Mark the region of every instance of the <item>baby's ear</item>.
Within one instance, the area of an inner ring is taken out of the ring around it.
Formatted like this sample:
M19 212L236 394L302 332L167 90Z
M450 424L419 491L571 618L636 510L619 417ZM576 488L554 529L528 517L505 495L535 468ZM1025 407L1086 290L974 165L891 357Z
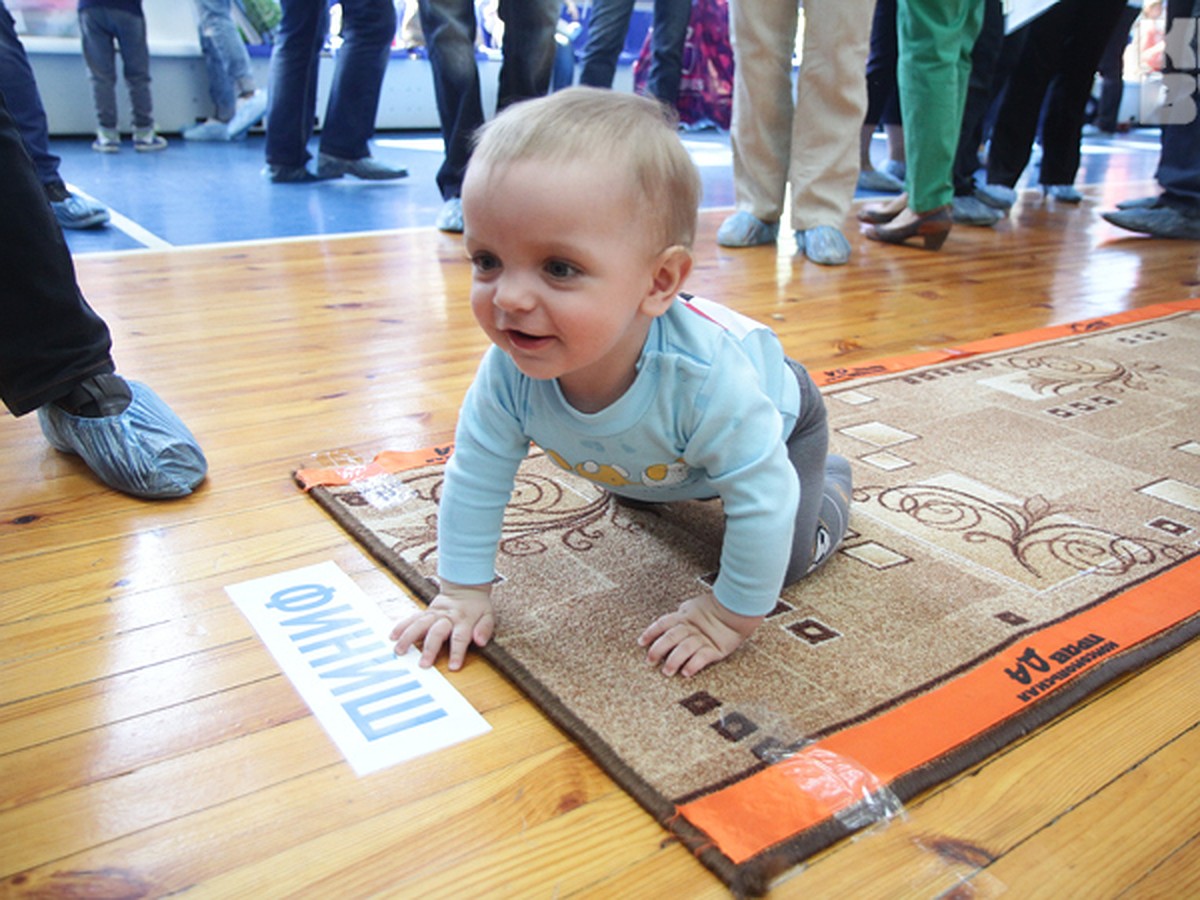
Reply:
M642 303L642 311L653 318L663 315L670 307L690 273L693 263L693 258L689 249L681 245L674 245L661 252L655 259L651 289Z

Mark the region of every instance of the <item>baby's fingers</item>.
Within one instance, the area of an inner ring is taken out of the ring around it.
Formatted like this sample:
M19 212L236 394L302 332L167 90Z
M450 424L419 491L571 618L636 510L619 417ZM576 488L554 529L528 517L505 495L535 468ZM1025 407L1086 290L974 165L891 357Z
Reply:
M421 640L434 620L428 613L423 611L416 613L396 623L389 634L389 639L396 642L396 652L401 655Z
M419 663L420 667L427 668L433 666L443 645L452 634L453 626L449 620L438 616L425 630L422 642L422 651ZM453 669L454 668L452 655L451 660ZM451 653L454 647L451 643ZM459 662L461 666L461 657Z
M673 627L680 622L680 617L676 611L662 616L645 629L638 639L638 645L642 647L650 647L654 644Z
M669 677L681 672L686 677L699 671L711 660L706 657L712 646L699 635L694 633L686 633L671 649L662 662L661 673Z

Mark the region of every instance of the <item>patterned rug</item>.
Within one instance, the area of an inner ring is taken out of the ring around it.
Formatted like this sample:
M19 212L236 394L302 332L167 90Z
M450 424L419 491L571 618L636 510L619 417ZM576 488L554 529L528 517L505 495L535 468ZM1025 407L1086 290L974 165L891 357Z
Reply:
M1200 301L1188 301L853 370L817 372L830 412L833 450L852 459L855 481L850 535L821 572L785 590L769 619L734 656L689 680L665 678L648 666L635 640L642 629L713 577L723 528L719 501L634 509L536 454L523 465L506 521L498 564L498 636L483 654L588 750L619 783L739 894L761 894L782 871L857 829L896 813L908 797L972 765L1109 681L1194 637L1200 624ZM422 599L432 598L437 504L447 447L424 454L382 454L368 467L297 472L315 500Z

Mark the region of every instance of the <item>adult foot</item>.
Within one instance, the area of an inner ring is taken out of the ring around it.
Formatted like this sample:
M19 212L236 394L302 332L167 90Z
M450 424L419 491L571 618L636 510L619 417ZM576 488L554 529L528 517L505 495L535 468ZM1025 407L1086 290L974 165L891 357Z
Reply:
M37 409L42 432L56 451L78 454L102 482L117 490L146 499L180 498L192 492L206 478L207 462L195 438L170 407L147 386L110 374L87 378L65 397Z

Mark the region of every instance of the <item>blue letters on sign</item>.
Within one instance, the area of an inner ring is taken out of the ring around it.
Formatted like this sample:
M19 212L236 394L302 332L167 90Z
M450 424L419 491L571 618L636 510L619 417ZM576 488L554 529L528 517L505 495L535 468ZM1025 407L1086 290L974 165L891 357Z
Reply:
M366 621L357 616L345 616L353 608L347 605L330 606L336 593L332 587L316 584L301 584L275 592L265 606L282 613L301 613L279 621L297 648L321 679L329 682L331 696L340 698L340 706L366 740L373 741L423 725L448 715L428 693L413 694L424 689L421 680L413 680L411 670L388 649L388 645L377 639ZM401 683L378 687L398 679L405 679Z

